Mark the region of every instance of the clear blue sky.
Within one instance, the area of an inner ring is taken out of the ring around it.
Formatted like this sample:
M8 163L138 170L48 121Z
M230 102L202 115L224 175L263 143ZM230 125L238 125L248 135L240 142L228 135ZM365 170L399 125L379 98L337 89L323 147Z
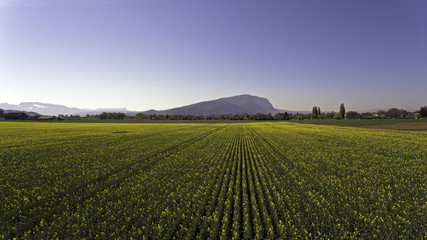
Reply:
M427 1L417 0L310 0L234 1L174 0L27 0L2 0L0 4L0 101L15 104L26 101L37 101L83 108L114 107L126 107L131 110L166 109L196 102L246 93L268 98L276 108L292 110L309 110L315 105L324 110L338 110L340 103L344 103L349 110L395 107L415 110L427 104L426 49L426 21Z

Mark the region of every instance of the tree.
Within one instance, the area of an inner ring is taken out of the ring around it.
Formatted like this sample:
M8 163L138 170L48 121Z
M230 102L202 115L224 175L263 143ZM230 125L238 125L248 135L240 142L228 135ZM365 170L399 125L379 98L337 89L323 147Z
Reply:
M100 114L100 119L105 120L122 120L127 116L123 113L109 112L102 112L104 113Z
M384 110L378 110L376 115L377 115L378 118L384 118L386 113L386 111Z
M332 118L335 119L342 119L340 113L335 113Z
M126 115L123 113L117 113L115 119L117 120L121 120L125 119Z
M325 114L325 118L331 119L334 118L334 117L336 113L333 111L329 113L325 113L324 116Z
M420 117L427 117L427 106L424 106L420 108L420 112L418 113L420 113Z
M312 119L317 119L318 111L317 105L316 107L315 105L312 109Z
M419 119L420 117L420 113L419 112L415 112L413 115L414 120L415 119Z
M361 115L355 111L348 111L346 114L346 118L349 119L354 119L359 117Z
M389 118L404 118L406 117L408 113L407 111L403 109L392 108L390 109L385 112L385 116Z
M324 119L324 113L323 115L320 109L320 107L317 107L317 119Z
M286 112L284 113L278 113L274 115L274 120L290 120L290 115Z
M346 111L343 102L340 106L340 109L339 114L341 119L344 119L345 117L345 115Z

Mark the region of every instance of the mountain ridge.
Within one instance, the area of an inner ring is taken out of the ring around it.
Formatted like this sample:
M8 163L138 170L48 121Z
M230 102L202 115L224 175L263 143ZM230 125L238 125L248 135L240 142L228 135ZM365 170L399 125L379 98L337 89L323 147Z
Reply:
M15 105L16 104L0 103L0 108L5 109L3 110L25 111L31 111L46 115L71 114L75 114L75 112L83 111L83 109L72 107L71 108L64 105L36 102L22 102L22 103Z
M145 111L130 111L126 108L98 108L94 110L88 109L81 109L73 107L68 107L64 105L46 103L36 102L23 102L17 105L5 103L0 103L0 108L5 110L26 111L30 111L37 112L44 115L88 115L86 114L92 115L99 114L103 112L122 112L130 115L134 115L138 113L153 114L174 114L213 115L243 114L245 113L249 114L262 113L267 114L269 113L274 114L286 111L274 108L270 101L266 98L256 96L247 94L242 94L234 96L199 102L179 107L162 110L155 110L153 109ZM296 113L296 111L287 111L289 113Z
M273 106L267 98L264 98L247 94L240 95L229 97L225 97L217 99L205 101L179 107L163 110L149 110L141 113L152 114L182 114L205 115L216 115L239 114L269 113L274 114L283 111L273 107Z

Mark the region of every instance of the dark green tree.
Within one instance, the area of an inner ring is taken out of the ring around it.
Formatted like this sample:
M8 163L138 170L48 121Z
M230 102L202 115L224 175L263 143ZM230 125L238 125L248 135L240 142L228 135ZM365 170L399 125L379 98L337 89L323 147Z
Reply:
M318 111L317 105L316 107L315 105L312 109L312 119L317 119Z
M361 115L355 111L348 111L346 114L346 118L349 119L355 119L359 117Z
M344 104L343 103L340 105L340 109L339 114L341 119L344 119L345 118L345 114L346 112Z
M420 108L420 112L419 112L421 117L427 117L427 106L424 106Z
M108 113L106 112L104 112L100 114L100 119L103 120L107 120L108 118Z
M405 118L408 114L408 112L407 111L403 109L392 108L390 109L385 112L385 116L388 118Z

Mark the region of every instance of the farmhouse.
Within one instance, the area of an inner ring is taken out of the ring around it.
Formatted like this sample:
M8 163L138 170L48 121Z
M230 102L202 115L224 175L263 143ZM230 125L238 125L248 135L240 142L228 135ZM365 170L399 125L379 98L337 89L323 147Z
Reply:
M11 113L7 113L2 116L6 119L4 120L25 120L29 119L29 118L28 114L27 114L23 112L9 112Z
M56 117L54 116L47 115L43 115L39 117L38 116L37 120L56 120Z

